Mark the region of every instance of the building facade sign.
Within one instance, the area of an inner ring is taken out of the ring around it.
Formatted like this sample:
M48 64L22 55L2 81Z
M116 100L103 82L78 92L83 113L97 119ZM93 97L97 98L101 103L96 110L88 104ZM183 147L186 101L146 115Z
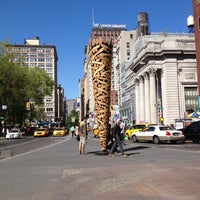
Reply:
M126 25L122 24L121 25L115 24L105 24L93 23L93 27L96 28L126 28Z

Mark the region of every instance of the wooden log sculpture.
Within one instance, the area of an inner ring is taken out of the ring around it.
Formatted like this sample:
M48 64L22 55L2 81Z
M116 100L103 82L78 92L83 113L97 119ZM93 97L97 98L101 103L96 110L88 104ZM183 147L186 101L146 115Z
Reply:
M108 143L109 118L110 116L110 101L111 81L112 59L112 43L105 41L104 42L101 38L96 40L91 40L90 45L90 53L89 53L91 65L93 85L94 97L96 114L100 139L100 144L102 152L103 151L107 151Z

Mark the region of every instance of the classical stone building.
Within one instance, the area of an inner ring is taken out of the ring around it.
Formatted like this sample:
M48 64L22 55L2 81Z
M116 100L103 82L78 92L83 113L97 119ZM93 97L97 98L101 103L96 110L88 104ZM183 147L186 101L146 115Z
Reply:
M134 114L136 123L145 122L156 124L160 123L169 124L174 124L174 120L177 119L184 118L187 114L198 110L197 101L197 79L196 58L194 34L172 34L163 33L159 34L155 34L140 36L135 43L134 52L134 58L129 62L128 67L133 73L125 78L132 81L134 96ZM129 85L126 89L130 88L130 82L129 80Z
M198 94L200 94L200 0L193 0L193 4L194 18L194 22L195 38L196 52L197 66L198 82ZM191 24L187 24L190 26L193 26L192 22ZM200 110L200 106L199 104L199 108Z

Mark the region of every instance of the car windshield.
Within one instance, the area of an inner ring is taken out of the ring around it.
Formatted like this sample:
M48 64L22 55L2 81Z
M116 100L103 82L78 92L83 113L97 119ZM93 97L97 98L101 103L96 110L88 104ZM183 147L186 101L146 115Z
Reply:
M17 129L11 129L11 131L9 132L16 133L19 131Z
M168 126L162 126L158 128L161 130L172 130L172 128Z
M155 131L156 128L154 127L150 127L147 129L143 131Z
M133 129L142 129L146 127L145 125L135 125L134 124Z

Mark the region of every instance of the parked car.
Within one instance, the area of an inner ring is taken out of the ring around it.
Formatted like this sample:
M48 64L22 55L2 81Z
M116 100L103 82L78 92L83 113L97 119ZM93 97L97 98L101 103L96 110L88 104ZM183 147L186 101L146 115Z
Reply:
M155 143L156 144L158 144L162 142L166 142L170 141L172 143L177 143L177 141L181 141L181 142L185 140L185 136L183 135L182 131L178 130L175 130L168 126L159 125L155 125L153 126L149 126L146 130L142 131L136 132L133 133L132 138L134 142L143 141L151 141Z
M135 124L129 128L125 131L125 133L128 137L128 139L130 139L134 133L135 132L141 131L145 128L149 126L149 124Z
M6 134L6 139L18 139L23 137L22 132L19 130L21 129L13 128Z
M54 137L59 136L65 136L67 134L67 130L63 128L55 128L53 132L53 135Z
M183 133L185 137L185 140L190 140L194 143L199 143L200 139L200 121L196 121L198 122L194 122L184 128L180 129Z
M40 128L34 131L34 137L43 137L48 136L49 132L47 128Z

